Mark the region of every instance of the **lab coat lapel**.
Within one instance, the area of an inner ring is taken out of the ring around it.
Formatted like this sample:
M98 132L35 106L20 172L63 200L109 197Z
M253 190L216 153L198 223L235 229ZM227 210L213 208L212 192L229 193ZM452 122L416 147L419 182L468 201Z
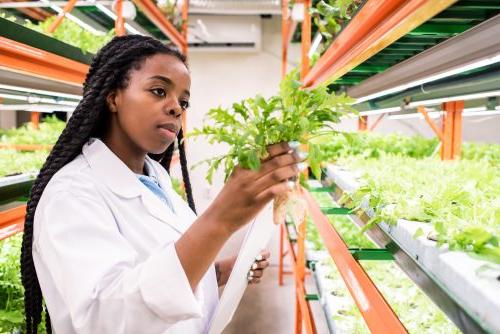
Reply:
M126 199L132 199L140 196L142 204L148 212L150 214L159 220L167 224L180 233L185 231L184 225L180 220L183 218L174 215L164 203L145 186L139 180L135 174L100 140L93 138L83 148L83 154L86 160L89 164L94 174L99 180L108 186L116 195Z

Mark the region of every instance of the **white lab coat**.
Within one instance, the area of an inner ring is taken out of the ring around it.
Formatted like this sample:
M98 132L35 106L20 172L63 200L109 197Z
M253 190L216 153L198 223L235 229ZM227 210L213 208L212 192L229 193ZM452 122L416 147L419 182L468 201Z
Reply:
M138 180L137 176L100 140L92 139L83 147L83 153L55 174L44 191L35 214L33 254L37 274L50 315L53 328L56 334L143 333L171 333L188 334L204 333L218 301L217 283L213 266L207 272L193 294L173 244L196 218L186 203L173 191L168 174L158 163L150 160L160 184L172 201L176 214Z

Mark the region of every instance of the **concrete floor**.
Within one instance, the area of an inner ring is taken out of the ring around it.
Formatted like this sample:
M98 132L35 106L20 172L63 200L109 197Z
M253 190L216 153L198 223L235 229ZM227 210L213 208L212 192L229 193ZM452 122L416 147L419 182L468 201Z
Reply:
M295 310L295 295L293 278L290 274L285 276L284 286L278 287L278 266L272 265L266 272L262 282L256 285L252 285L248 287L238 308L231 322L222 334L260 334L264 333L281 334L290 334L294 333ZM313 311L318 333L328 333L328 331L324 315L318 301L312 301L311 304ZM316 293L314 283L309 278L307 287L308 293Z

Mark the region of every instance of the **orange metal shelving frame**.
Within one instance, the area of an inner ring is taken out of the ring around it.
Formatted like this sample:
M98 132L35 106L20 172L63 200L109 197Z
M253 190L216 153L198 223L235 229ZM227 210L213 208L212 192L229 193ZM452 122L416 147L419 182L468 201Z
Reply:
M89 67L85 64L36 48L0 36L0 68L15 72L21 73L50 80L54 80L60 82L72 85L82 85Z
M89 66L18 42L0 36L0 68L15 72L74 85L83 85ZM182 35L176 29L161 13L154 3L149 0L136 0L135 2L143 11L160 29L186 55L188 51L187 34L188 28L187 21L188 17L189 1L184 1L182 12L183 23L182 30ZM26 205L22 205L0 212L0 241L24 230ZM50 150L53 145L18 145L0 144L0 149L10 149L26 151ZM49 32L53 32L57 28L64 18L66 13L70 12L77 2L72 0L66 5L61 13L49 28ZM117 35L125 34L121 0L119 0L117 8L118 15L115 24ZM37 128L40 113L35 112L31 113L31 120ZM174 155L171 163L172 167L179 163L179 155ZM184 129L186 121L184 117L183 122Z
M389 0L385 1L369 0L346 27L312 69L310 69L308 56L311 40L311 22L309 14L310 1L302 0L305 8L305 18L302 24L302 40L301 79L306 89L314 87L339 77L365 60L369 58L402 36L450 5L457 0L445 0L438 3L430 0ZM341 238L310 194L302 188L303 197L307 202L310 215L339 271L371 332L378 334L395 333L407 333L406 329L359 263L354 258ZM287 228L284 223L280 226L279 285L283 285L283 275L287 273L283 267L283 259L287 254L291 259L295 281L296 312L295 333L316 333L314 318L306 294L304 281L306 275L305 240L307 220L298 226L296 245L289 238ZM441 151L452 156L461 147L458 143L461 131L461 111L463 104L452 103L442 107L448 112L443 127L443 138L451 138ZM289 17L288 0L282 2L282 76L286 76L287 51L291 30L291 21ZM382 114L370 128L368 124L368 116L359 117L359 129L366 131L374 129L382 119ZM284 251L285 243L288 243L288 252Z
M21 151L42 151L44 150L49 151L52 149L53 145L49 145L29 144L0 144L0 149L7 149Z
M334 81L355 67L368 59L398 39L452 4L458 0L444 0L440 1L426 0L387 0L383 1L369 0L364 5L349 23L311 70L304 80L305 87L314 87L322 83ZM363 119L358 122L358 129L362 131L368 131L368 116Z
M384 334L389 333L393 334L402 333L407 333L406 329L387 302L358 262L354 258L346 245L340 236L323 213L315 200L307 190L302 189L303 197L307 202L310 215L322 238L325 246L333 260L354 300L370 331L375 334Z
M24 221L26 210L26 205L22 205L20 206L3 211L0 212L0 240L5 239L19 232L22 232L24 228Z

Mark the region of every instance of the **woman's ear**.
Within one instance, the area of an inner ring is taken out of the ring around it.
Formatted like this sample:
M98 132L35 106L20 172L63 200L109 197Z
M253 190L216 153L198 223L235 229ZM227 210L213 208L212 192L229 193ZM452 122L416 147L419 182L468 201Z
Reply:
M115 113L116 113L118 109L117 110L116 98L117 96L116 91L112 91L114 92L109 93L107 97L106 98L107 105L110 112Z

